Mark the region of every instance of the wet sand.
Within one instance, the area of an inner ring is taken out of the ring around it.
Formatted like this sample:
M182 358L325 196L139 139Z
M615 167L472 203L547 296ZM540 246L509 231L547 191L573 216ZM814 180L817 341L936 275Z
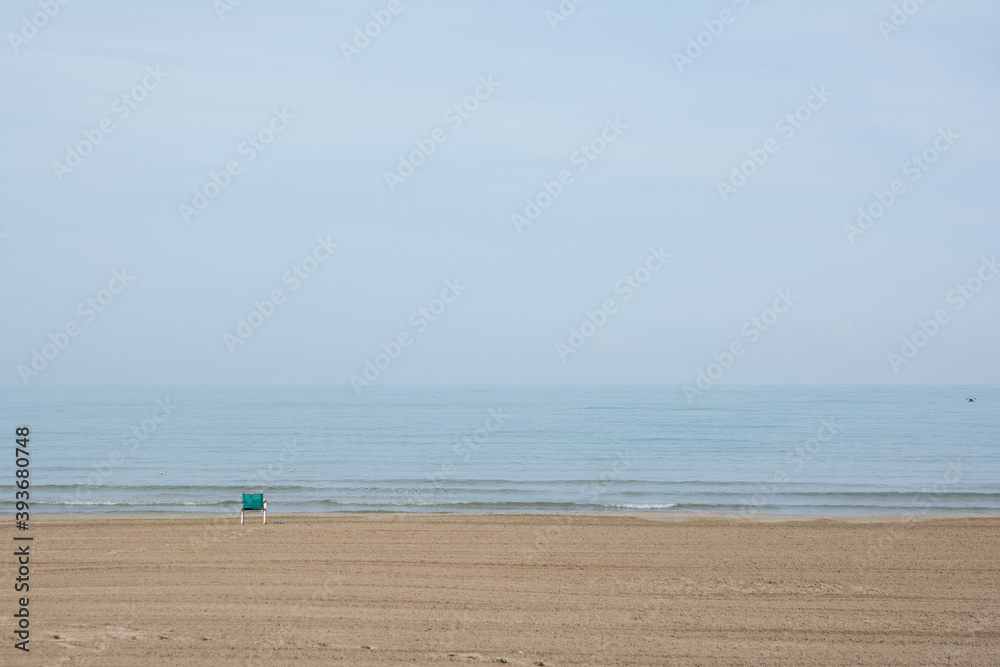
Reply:
M505 663L516 665L977 665L1000 664L1000 517L844 517L761 517L750 521L709 515L269 515L266 527L256 515L241 527L237 516L54 516L31 519L31 653L13 650L15 556L2 558L0 626L6 639L0 665L409 665ZM12 546L13 528L7 520L2 528L5 543Z

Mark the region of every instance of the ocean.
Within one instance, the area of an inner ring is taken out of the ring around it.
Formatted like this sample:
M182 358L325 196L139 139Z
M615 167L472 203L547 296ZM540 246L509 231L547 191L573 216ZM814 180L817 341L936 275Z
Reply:
M1000 513L1000 387L715 386L689 401L678 386L422 385L375 385L359 396L349 387L310 385L204 385L196 386L3 388L2 430L9 440L0 468L0 513L14 516L15 427L29 426L31 513L239 512L241 491L263 489L271 516L294 512L711 512L827 515L882 513Z

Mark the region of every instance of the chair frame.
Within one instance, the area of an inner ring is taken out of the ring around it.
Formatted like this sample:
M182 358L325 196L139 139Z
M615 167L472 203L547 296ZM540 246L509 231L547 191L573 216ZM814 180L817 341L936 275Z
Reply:
M247 511L263 511L263 524L266 525L266 511L267 503L265 499L263 499L263 492L259 492L257 493L244 493L243 496L252 495L260 495L261 497L263 508L256 508L246 507L246 499L243 500L243 506L241 509L241 525L244 525L244 513Z

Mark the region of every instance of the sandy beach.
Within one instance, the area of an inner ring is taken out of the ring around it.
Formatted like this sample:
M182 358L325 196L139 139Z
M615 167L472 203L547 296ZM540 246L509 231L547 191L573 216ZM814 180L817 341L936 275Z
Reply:
M1000 517L857 517L840 519L768 517L747 521L707 515L271 515L265 527L256 515L243 527L236 516L56 516L33 518L30 655L12 649L15 563L9 554L0 566L5 594L0 620L6 642L3 665L425 665L429 664L598 665L887 665L983 665L1000 662ZM4 541L13 545L10 522L4 522Z

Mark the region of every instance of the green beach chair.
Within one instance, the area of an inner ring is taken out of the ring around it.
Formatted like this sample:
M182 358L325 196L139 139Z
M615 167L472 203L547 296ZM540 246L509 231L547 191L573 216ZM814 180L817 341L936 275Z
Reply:
M254 493L242 493L241 525L244 525L244 513L247 511L263 511L263 523L266 524L266 502L263 496L263 492L258 492Z

